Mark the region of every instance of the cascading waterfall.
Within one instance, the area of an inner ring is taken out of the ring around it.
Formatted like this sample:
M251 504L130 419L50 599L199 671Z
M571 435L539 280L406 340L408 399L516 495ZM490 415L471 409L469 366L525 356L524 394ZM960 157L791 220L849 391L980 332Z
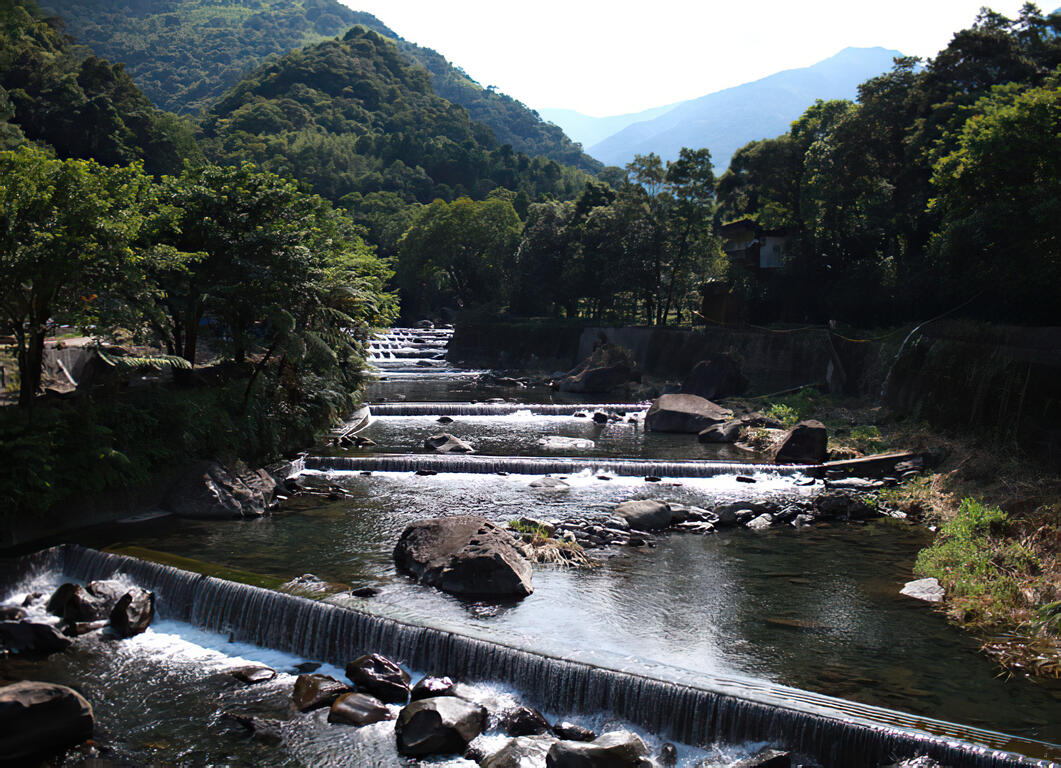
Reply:
M488 456L482 455L381 454L351 457L305 457L304 469L329 472L377 471L384 472L413 472L422 470L446 473L494 474L500 472L525 475L576 474L584 470L631 477L705 478L726 475L770 474L776 476L819 476L822 468L818 465L783 465L709 461L673 461L613 458Z
M444 360L446 349L452 334L452 329L430 330L406 329L391 329L369 340L368 347L368 360L375 364L383 363L385 368L403 365L415 365L418 360Z
M1049 761L1027 758L1006 750L1018 749L1027 754L1048 755L1049 745L759 682L718 678L713 684L683 684L544 654L431 627L196 574L124 556L102 553L75 545L62 545L25 558L20 569L26 575L52 570L77 580L103 579L123 574L156 593L160 615L215 632L231 634L235 639L338 665L366 652L380 652L409 666L469 682L494 682L514 687L534 706L564 714L609 712L665 737L690 744L774 742L817 759L827 766L876 766L923 754L954 768L1002 768L1006 766L1049 766Z
M496 416L527 412L534 415L571 415L581 412L591 413L598 410L619 415L641 412L647 409L647 405L634 403L590 404L544 404L522 403L476 403L454 402L403 402L399 403L374 403L369 405L372 416Z

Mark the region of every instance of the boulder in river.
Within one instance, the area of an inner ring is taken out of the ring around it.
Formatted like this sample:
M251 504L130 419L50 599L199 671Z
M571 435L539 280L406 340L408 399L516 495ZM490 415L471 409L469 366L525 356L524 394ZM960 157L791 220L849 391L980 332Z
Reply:
M348 663L345 670L347 677L361 689L371 694L384 702L403 704L408 701L410 693L409 682L411 677L397 663L381 655L373 653L362 656Z
M354 692L341 694L332 704L328 716L328 722L350 725L360 727L381 721L393 719L390 710L377 698L367 694Z
M0 650L35 655L45 655L63 651L71 645L72 641L61 633L52 625L27 621L1 621L0 626Z
M0 687L0 758L13 764L36 765L40 759L63 751L84 741L93 735L94 717L91 705L81 694L69 687L46 682L22 681Z
M62 618L64 622L71 623L96 621L105 618L115 603L117 598L108 605L105 600L90 593L86 588L76 584L66 583L58 588L49 600L47 607L49 612Z
M742 759L731 765L731 768L792 768L793 764L790 752L769 748L763 748L754 755Z
M263 515L274 501L277 487L274 479L264 471L234 474L215 462L200 462L182 475L171 487L163 504L164 508L180 517L207 519L253 518Z
M744 394L748 386L748 381L742 373L739 363L730 355L723 353L701 361L696 365L680 387L683 394L692 394L707 399L723 398Z
M442 454L459 453L474 453L474 447L470 444L460 439L449 433L441 433L431 436L426 439L424 443L424 448L433 452Z
M482 517L466 515L416 521L407 526L396 545L393 556L398 569L412 574L423 584L436 587L450 593L463 595L524 597L533 591L531 564L515 546L511 534L496 524Z
M544 766L549 749L556 741L556 737L539 735L513 738L509 740L497 751L484 758L480 763L480 768L533 768L537 766Z
M569 450L592 449L595 445L594 441L584 438L580 438L551 435L547 435L539 439L537 443L539 447L549 450Z
M582 393L605 393L625 386L632 382L640 381L641 375L630 352L621 346L606 343L597 347L592 354L568 372L553 380L553 388L560 391Z
M127 638L144 632L150 624L154 617L155 607L155 597L154 593L138 587L132 587L118 600L110 614L110 626L119 637Z
M651 768L652 763L648 757L649 751L647 745L635 734L624 731L616 731L601 735L591 742L559 741L552 745L547 754L546 763L547 768Z
M598 735L591 730L566 721L559 721L553 725L553 733L558 737L563 740L584 742L593 741Z
M350 688L338 680L328 676L319 674L301 674L296 680L293 692L293 700L296 707L300 711L305 712L331 705L341 694L350 692Z
M650 431L697 434L714 425L726 422L732 418L732 412L704 398L688 394L665 394L654 400L645 417L645 428Z
M269 681L277 677L277 673L275 670L265 666L252 665L229 670L228 674L241 682L248 684L256 684Z
M398 752L402 755L417 757L438 754L462 754L469 743L483 731L488 711L480 705L452 696L425 699L414 702L402 709L397 719L395 730Z
M945 590L936 578L922 578L924 579L914 580L906 583L900 591L900 594L929 602L941 602L945 596Z
M413 687L410 694L410 699L414 701L441 696L455 695L454 690L454 683L450 677L437 677L429 676L423 678L419 681Z
M667 503L656 500L633 500L619 504L612 512L613 516L624 520L631 529L642 531L660 530L669 527L672 523L674 518L671 508Z
M545 718L538 711L526 706L519 706L500 713L498 718L500 727L506 735L514 737L539 735L550 732L551 728Z
M800 422L790 429L780 444L774 452L773 457L774 462L780 464L819 464L827 460L827 447L828 437L826 428L821 422L814 420L806 420Z
M742 422L738 420L731 420L725 422L713 425L701 431L698 436L700 442L711 443L735 443L740 439L743 426Z

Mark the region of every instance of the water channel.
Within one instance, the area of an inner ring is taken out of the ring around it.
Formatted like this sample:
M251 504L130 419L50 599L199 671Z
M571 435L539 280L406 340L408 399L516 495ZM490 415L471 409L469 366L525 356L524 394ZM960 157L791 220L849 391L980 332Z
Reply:
M336 491L334 500L299 497L274 514L257 521L195 521L167 518L87 529L76 542L96 548L147 548L286 580L308 572L326 581L378 589L369 599L347 598L348 606L415 624L441 626L503 644L672 681L730 680L781 685L1044 742L1061 743L1061 688L1020 678L1006 679L970 638L924 604L898 595L918 550L930 539L922 528L894 519L700 535L673 533L655 537L650 547L595 552L600 566L588 571L536 566L533 595L513 604L466 601L415 584L394 570L390 552L406 523L432 515L474 513L502 522L526 515L546 519L605 517L618 502L633 498L656 498L709 508L723 501L765 498L783 503L821 491L798 471L780 471L756 463L763 457L697 442L695 436L647 433L639 416L645 405L557 395L540 386L517 389L483 384L479 372L456 369L443 359L447 332L407 330L391 332L374 343L372 357L379 374L366 394L379 413L358 433L376 444L347 452L322 446L306 464L305 479ZM287 707L286 691L298 664L312 660L241 644L166 617L141 638L116 645L98 640L39 664L32 672L97 693L99 722L133 757L185 764L399 765L386 728L330 729L320 717L285 722L288 739L282 753L237 738L219 717L226 708L240 705L276 715ZM475 470L457 456L436 475L417 476L402 461L419 461L424 437L444 429L474 444L477 456L510 456L508 474ZM269 664L286 674L255 691L227 685L216 672L249 659ZM724 765L759 746L753 742L682 748L680 765ZM610 458L681 463L681 471L649 484L640 465L598 465ZM556 456L574 457L561 490L530 488ZM60 574L45 572L18 586L11 599L56 582ZM540 441L551 436L579 439L582 447L557 450ZM517 696L511 687L476 686L474 696ZM600 425L588 416L604 408L620 417ZM591 725L603 725L609 714L586 715ZM8 660L0 674L26 671ZM371 459L378 468L364 473L357 462ZM474 765L457 759L437 764Z

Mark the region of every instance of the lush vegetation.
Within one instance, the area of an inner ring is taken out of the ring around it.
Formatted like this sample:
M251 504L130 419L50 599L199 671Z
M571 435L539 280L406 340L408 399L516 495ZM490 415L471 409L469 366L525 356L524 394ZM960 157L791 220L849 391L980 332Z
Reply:
M335 0L178 0L161 6L136 0L48 0L45 7L61 16L68 32L101 56L124 64L138 85L156 105L179 114L193 114L212 106L226 91L259 65L293 50L344 34L351 26L362 25L393 40L408 63L416 63L429 70L435 93L467 109L472 119L490 127L499 145L510 144L515 151L594 171L601 167L556 127L541 120L537 113L510 97L479 85L438 53L401 39L371 14L353 11Z
M757 318L805 320L843 319L863 323L921 317L969 303L966 313L992 320L1046 321L1061 263L1057 258L1061 167L1061 92L1057 69L1061 61L1061 14L1045 17L1029 3L1015 21L985 10L972 28L957 33L946 49L924 64L914 59L899 59L893 71L862 84L857 102L831 101L814 104L782 137L750 143L737 152L719 183L719 219L756 218L764 227L787 227L796 240L792 260L773 281L761 281L737 274Z
M63 157L91 158L106 164L125 164L141 159L150 173L178 172L184 159L195 159L199 153L191 124L155 108L119 65L113 65L71 45L55 27L53 20L43 21L33 3L5 3L0 6L0 122L0 148L12 147L24 137L50 145Z

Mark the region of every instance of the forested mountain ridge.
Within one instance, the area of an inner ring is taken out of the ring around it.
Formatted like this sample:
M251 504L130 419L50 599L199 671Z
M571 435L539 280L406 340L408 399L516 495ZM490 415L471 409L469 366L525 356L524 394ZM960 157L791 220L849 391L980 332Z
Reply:
M258 69L226 94L202 119L203 147L210 159L228 165L250 160L264 169L301 180L314 191L371 220L375 209L386 210L388 218L403 207L440 198L448 200L465 195L481 200L500 187L522 196L521 206L544 195L567 200L579 194L588 177L584 172L540 156L533 158L500 144L489 127L471 120L466 110L433 93L426 70L407 61L394 42L365 27L356 26L340 40L329 40L291 53Z
M24 138L52 146L60 157L94 159L107 164L124 164L140 159L150 173L178 173L185 159L200 156L191 125L174 115L155 108L120 66L91 55L86 49L73 45L57 28L57 21L41 19L32 3L0 4L0 149L9 148Z
M67 32L102 56L125 64L131 76L157 105L179 114L194 113L209 107L241 78L263 63L298 48L344 34L351 27L359 24L394 40L402 54L429 70L436 93L466 108L473 119L489 125L500 144L510 144L518 152L542 156L595 173L602 166L587 155L558 128L541 120L537 113L512 98L482 87L436 52L404 40L371 14L352 10L334 0L170 0L163 11L149 0L47 0L46 7L63 18Z

